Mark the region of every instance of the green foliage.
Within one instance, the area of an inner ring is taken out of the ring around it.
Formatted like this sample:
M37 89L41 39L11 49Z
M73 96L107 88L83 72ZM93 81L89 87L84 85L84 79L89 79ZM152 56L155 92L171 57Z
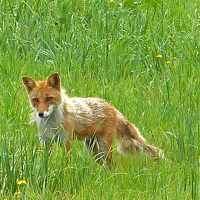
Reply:
M89 0L21 1L2 0L0 8L0 101L1 119L0 130L0 198L19 199L184 199L200 199L199 170L199 139L200 115L199 100L200 92L199 88L200 82L199 35L199 16L200 8L197 0L191 1L170 0L166 1L146 0L142 1L116 0L111 1ZM122 157L114 150L114 157L117 165L110 171L107 166L100 166L94 162L91 156L84 148L82 143L78 141L74 142L71 159L58 147L54 145L52 157L48 157L45 151L40 147L35 126L29 124L29 115L31 111L26 93L21 82L21 75L28 75L40 80L56 71L60 73L63 85L67 90L69 96L97 96L105 99L111 103L140 128L146 139L157 146L161 147L170 161L154 162L150 159L143 156L138 158ZM17 185L17 179L27 180L27 185Z

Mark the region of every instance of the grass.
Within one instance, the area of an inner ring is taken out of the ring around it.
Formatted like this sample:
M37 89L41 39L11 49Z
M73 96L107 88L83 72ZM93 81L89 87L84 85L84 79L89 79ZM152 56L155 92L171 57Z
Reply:
M199 19L200 5L197 0L190 1L170 0L165 2L160 0L154 1L146 0L135 3L129 0L119 1L84 0L24 1L16 1L2 0L0 8L0 102L1 108L0 123L0 198L5 199L138 199L200 199L199 175L200 115L199 101L200 91L199 27ZM29 117L30 109L26 93L19 78L23 75L28 75L41 80L56 71L60 73L63 85L70 96L97 96L105 99L115 106L126 116L139 127L146 139L157 146L161 147L171 162L155 162L142 156L136 159L129 157L122 157L114 150L114 156L117 166L110 171L105 165L101 167L95 163L91 156L84 148L82 142L74 141L71 161L56 145L50 160L38 140L36 126L29 124ZM17 185L18 178L27 180L27 185Z

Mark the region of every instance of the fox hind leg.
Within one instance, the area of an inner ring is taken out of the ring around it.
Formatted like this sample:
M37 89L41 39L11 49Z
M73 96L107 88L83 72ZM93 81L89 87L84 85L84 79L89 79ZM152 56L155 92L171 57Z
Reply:
M110 141L108 141L103 138L99 137L95 135L92 136L86 139L85 142L86 147L91 151L96 161L101 165L106 161L108 162L109 166L111 166L113 165L112 152L111 146L112 142Z

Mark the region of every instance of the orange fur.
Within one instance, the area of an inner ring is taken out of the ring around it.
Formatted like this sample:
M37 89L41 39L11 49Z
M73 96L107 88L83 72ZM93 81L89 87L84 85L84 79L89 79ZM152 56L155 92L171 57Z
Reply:
M153 157L158 157L160 154L160 149L147 143L140 133L138 129L132 124L116 109L104 100L97 98L77 98L73 97L71 98L67 96L61 87L60 79L58 74L54 73L44 81L36 81L28 77L22 77L23 82L28 92L31 104L34 110L32 117L32 120L38 124L39 130L39 135L41 143L46 144L46 142L51 141L62 142L67 150L71 149L71 144L74 137L80 140L85 140L86 147L92 151L95 158L99 163L103 163L103 160L107 160L110 165L113 165L112 154L112 150L111 150L114 139L117 138L120 144L119 147L119 151L124 154L135 154L133 153L144 151L148 153Z

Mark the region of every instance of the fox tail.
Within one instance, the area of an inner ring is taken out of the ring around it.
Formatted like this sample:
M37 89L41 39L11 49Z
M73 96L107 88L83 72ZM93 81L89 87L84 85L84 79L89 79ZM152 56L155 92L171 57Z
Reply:
M155 158L164 157L162 150L157 147L153 146L146 142L146 141L134 124L130 123L126 118L121 115L119 115L118 118L118 125L117 130L119 141L119 152L125 155L128 154L133 154L141 152L145 152L149 154L151 157Z

